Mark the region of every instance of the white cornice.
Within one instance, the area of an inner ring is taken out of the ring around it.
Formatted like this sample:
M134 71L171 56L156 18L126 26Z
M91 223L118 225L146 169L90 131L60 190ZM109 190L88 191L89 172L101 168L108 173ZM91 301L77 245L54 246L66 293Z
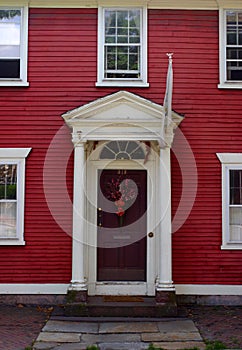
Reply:
M211 10L215 10L219 8L241 8L242 6L241 0L183 0L185 1L177 0L122 0L122 6L146 6L150 9L184 9ZM29 7L52 8L96 8L99 6L120 6L120 2L116 0L69 0L68 2L65 0L0 0L0 6L18 6L29 5Z

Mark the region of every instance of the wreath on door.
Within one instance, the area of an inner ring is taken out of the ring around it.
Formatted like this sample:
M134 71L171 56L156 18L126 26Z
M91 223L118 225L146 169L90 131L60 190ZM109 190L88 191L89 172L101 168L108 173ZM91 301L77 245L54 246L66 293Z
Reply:
M106 187L105 196L108 200L113 201L117 209L116 214L120 217L124 216L125 212L130 206L133 202L134 200L137 196L137 187L135 183L132 179L128 178L124 178L123 176L119 176L115 178L112 178L110 182L107 183Z

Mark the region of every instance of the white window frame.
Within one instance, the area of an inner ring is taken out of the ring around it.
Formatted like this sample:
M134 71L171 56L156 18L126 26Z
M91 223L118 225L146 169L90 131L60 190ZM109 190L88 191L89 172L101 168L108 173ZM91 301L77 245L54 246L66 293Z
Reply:
M6 6L0 5L0 9L20 9L21 11L22 16L21 21L21 29L20 56L20 78L0 78L0 86L29 86L29 84L27 80L27 67L28 45L28 6L8 6L6 2Z
M227 81L227 75L226 54L227 33L226 18L226 11L241 11L242 13L242 8L231 8L220 8L219 15L219 31L220 63L220 84L219 82L218 88L227 89L242 89L242 81Z
M126 7L112 7L107 6L103 7L98 7L98 51L97 70L98 74L97 79L96 86L116 86L127 87L131 86L138 87L149 87L147 80L147 7L134 6ZM105 79L104 76L104 30L105 26L104 24L105 18L104 13L106 9L114 9L119 10L136 9L140 9L142 13L141 24L142 33L141 34L141 54L140 56L141 62L140 66L141 70L141 75L140 79Z
M17 164L17 200L16 223L16 238L0 238L0 245L25 245L24 236L24 213L25 191L25 160L32 148L0 148L0 162L2 163Z
M222 244L221 249L232 249L237 250L242 249L242 242L235 242L230 240L230 218L229 214L230 204L230 187L229 170L234 169L238 170L242 170L242 153L217 153L217 157L218 157L221 163L222 167Z

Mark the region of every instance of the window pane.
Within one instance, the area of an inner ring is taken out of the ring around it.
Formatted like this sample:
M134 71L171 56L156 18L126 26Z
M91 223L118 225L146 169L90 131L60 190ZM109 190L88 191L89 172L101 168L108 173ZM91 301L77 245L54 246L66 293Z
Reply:
M1 45L0 46L0 57L20 57L20 46Z
M17 165L15 164L1 164L0 167L0 200L15 200L17 199L16 195L17 177Z
M140 34L140 10L105 10L105 44L106 44L104 61L105 63L105 78L139 78L140 75L139 70L139 60L140 50L139 48L141 43ZM115 56L113 51L111 56L110 48L115 48ZM131 46L131 44L137 44L137 46Z
M0 238L15 238L16 236L16 202L0 202Z
M140 143L133 141L112 141L105 145L100 154L100 159L144 159L145 155L142 147Z
M0 9L0 78L20 78L20 61L21 27L21 9Z
M230 209L230 241L242 241L242 210L241 206L240 208L233 207L231 208Z

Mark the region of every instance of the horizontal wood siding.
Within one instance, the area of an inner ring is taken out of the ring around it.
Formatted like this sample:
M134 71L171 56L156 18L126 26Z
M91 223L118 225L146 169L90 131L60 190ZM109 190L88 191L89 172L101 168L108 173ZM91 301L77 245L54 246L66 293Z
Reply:
M59 136L63 147L56 147L52 142L55 135L63 125L62 113L120 89L95 87L97 72L97 9L56 9L30 8L29 27L28 88L0 88L0 147L33 147L27 160L26 175L25 239L27 246L16 247L0 246L0 283L68 283L71 278L71 223L72 219L70 201L72 197L73 159L70 131L64 126ZM198 175L198 191L192 211L183 226L173 234L173 278L175 283L204 284L238 284L242 282L241 270L242 258L242 251L221 251L221 172L220 163L216 156L216 152L241 152L242 146L241 90L219 90L217 86L219 77L218 11L149 10L148 23L148 79L151 87L144 89L136 88L126 89L158 103L163 104L167 67L167 52L174 52L174 82L173 109L186 117L180 126L190 145L196 160ZM43 181L43 166L46 170L45 157L50 146L47 176L49 192L53 183L53 202L58 203L62 226L55 221L46 203ZM177 161L172 155L172 201L174 215L179 203L181 194L182 178ZM71 198L66 201L66 193L62 191L63 183L62 173L55 169L66 168L65 158L68 153L70 157L67 168L66 188ZM190 173L190 182L193 187L194 175ZM184 160L187 155L184 150Z

